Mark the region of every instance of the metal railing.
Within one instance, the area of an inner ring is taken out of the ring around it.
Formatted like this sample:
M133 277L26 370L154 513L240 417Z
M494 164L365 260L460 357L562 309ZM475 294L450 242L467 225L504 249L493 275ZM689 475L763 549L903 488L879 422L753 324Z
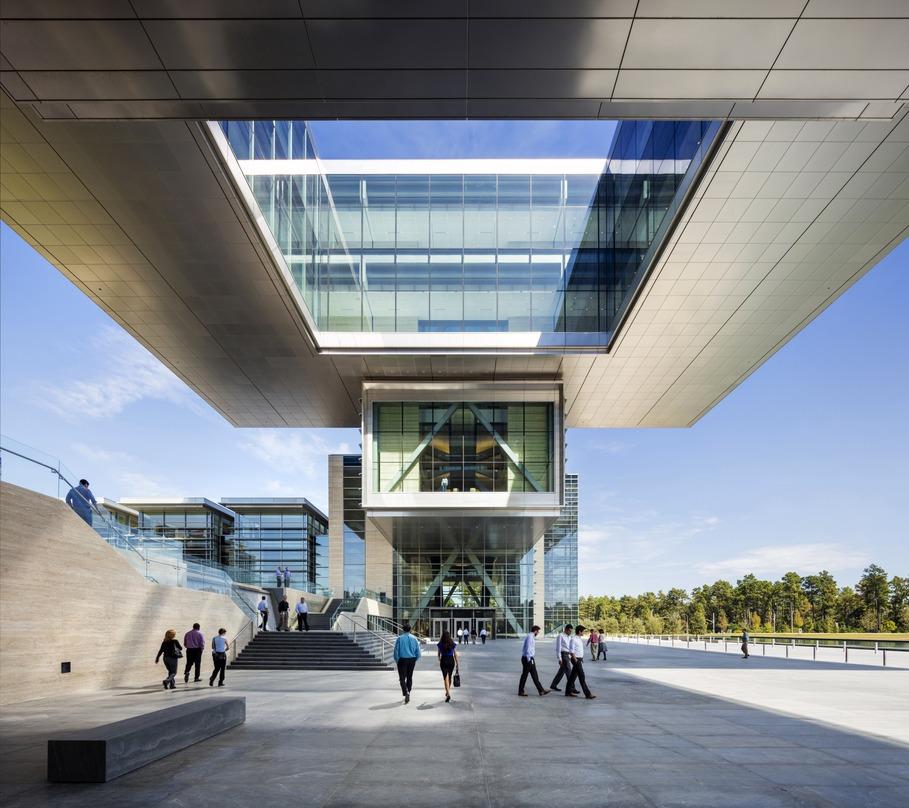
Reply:
M397 622L390 618L381 615L367 614L367 625L374 630L387 632L394 635L399 635L404 632L402 624ZM411 633L421 644L425 644L429 642L429 638L417 633L412 628Z
M222 565L191 560L184 557L182 543L176 540L148 534L116 521L106 508L87 498L78 490L76 477L58 459L6 436L0 436L0 480L9 478L9 461L14 459L27 464L20 467L16 482L27 488L62 499L72 492L84 502L91 514L90 525L104 541L122 553L133 567L152 583L176 586L227 595L255 621L255 610L236 590L235 582ZM52 475L50 479L39 476L48 472Z
M258 624L258 614L246 622L230 642L229 647L228 665L233 664L242 649L255 638ZM242 638L242 646L239 645Z
M393 655L395 643L394 635L389 636L387 632L377 631L370 628L368 622L363 616L350 612L346 612L337 620L332 623L332 630L350 636L354 643L362 646L364 635L380 642L380 659L384 664L388 664Z
M893 656L909 653L909 643L897 640L852 640L835 638L790 637L782 638L757 635L749 635L748 646L760 648L760 656L774 656L780 658L818 661L819 651L833 652L822 654L820 661L850 663L850 651L854 652L851 662L858 664L870 664L864 659L857 659L855 652L872 652L884 667L888 666L888 653L891 665L895 660L900 667L909 663L909 657ZM742 642L741 635L642 634L606 634L609 640L684 649L725 653L740 653ZM797 655L793 652L798 648L809 649L812 655ZM899 643L908 647L898 647Z
M355 611L358 606L360 601L359 597L347 597L342 599L339 604L332 613L329 619L329 625L333 627L341 613L351 613Z

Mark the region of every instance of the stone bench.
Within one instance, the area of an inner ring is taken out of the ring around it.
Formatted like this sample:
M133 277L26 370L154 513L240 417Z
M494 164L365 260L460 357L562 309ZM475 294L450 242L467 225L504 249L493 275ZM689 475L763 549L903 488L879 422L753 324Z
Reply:
M243 723L246 716L246 700L242 697L208 697L93 728L69 733L48 741L47 775L50 782L105 782Z

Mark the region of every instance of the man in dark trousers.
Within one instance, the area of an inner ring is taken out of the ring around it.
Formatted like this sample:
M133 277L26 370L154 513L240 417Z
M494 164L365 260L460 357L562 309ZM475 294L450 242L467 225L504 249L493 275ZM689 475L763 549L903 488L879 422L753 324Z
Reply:
M556 655L559 667L556 675L550 685L550 690L561 691L558 685L563 676L570 677L572 667L570 658L571 650L572 631L573 627L571 624L566 624L562 633L556 637L555 645Z
M262 620L261 629L264 633L268 631L267 625L269 612L268 605L267 596L263 595L257 606L257 608Z
M574 685L578 680L587 700L596 698L588 688L583 668L584 651L585 647L583 637L586 630L582 625L578 625L575 630L575 636L570 639L571 645L570 657L572 668L566 687L565 695L569 697L577 697L578 692Z
M296 605L297 627L297 631L303 631L305 625L305 630L309 632L308 615L308 605L305 600L305 597L301 597L300 602Z
M279 622L277 630L289 631L288 621L289 617L289 603L286 596L282 594L282 597L278 605L278 614Z
M405 623L402 627L402 634L398 636L394 648L393 656L396 664L405 705L409 703L415 665L421 654L419 642L411 634L411 627Z
M750 638L747 629L743 629L741 637L741 650L743 655L742 659L748 659L750 655L749 652L749 644Z
M194 623L191 630L186 633L184 637L183 644L186 651L186 661L184 675L184 683L188 682L191 668L195 666L194 681L199 683L200 679L202 652L205 646L205 640L203 635L200 630L200 624Z
M518 695L526 698L525 686L528 676L530 676L541 697L551 691L544 689L540 682L535 665L535 639L540 630L540 626L534 625L526 636L522 648L522 672L519 683Z

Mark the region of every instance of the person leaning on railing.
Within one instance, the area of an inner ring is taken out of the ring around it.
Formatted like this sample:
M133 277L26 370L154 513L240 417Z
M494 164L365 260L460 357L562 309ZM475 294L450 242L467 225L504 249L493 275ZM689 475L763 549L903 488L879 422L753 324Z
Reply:
M80 479L79 485L71 488L65 499L66 503L89 525L93 524L92 503L97 507L97 502L93 494L89 489L89 482L85 479Z

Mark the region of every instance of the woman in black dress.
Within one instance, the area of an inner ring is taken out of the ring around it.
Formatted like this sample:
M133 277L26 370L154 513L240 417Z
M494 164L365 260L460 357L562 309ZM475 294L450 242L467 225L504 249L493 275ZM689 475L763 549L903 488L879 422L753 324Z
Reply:
M166 631L165 635L155 660L157 664L163 656L168 675L162 682L165 690L170 689L175 689L175 676L177 672L179 658L182 657L182 646L176 638L176 631L172 629Z
M443 677L443 681L446 695L445 702L451 702L451 696L450 692L453 673L459 663L459 657L454 640L453 640L449 631L444 631L438 644L437 645L439 662Z

